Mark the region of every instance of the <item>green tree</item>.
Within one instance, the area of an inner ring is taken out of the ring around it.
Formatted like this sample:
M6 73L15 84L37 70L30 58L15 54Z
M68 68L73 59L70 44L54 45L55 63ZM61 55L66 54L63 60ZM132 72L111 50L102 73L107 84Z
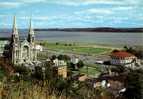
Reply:
M58 58L59 60L63 60L68 61L70 60L70 57L67 55L59 55Z
M51 60L54 60L58 57L56 55L52 55L51 58Z
M15 66L15 71L21 75L19 76L20 78L18 79L29 80L31 76L31 70L27 67L23 65L19 65L21 66Z
M143 70L133 70L128 74L127 79L127 89L125 93L124 94L127 99L142 99L143 97L143 77L142 73L143 75Z
M79 68L82 68L84 65L83 61L80 60L77 64L78 69Z
M73 70L75 70L75 64L71 63L73 62L68 62L67 67L68 65L68 69Z

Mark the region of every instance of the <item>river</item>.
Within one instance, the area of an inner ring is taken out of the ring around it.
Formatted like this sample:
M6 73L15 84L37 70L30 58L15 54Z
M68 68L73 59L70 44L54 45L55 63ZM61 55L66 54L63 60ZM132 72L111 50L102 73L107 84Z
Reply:
M89 43L101 44L114 45L143 45L143 33L112 33L108 32L104 33L98 32L71 32L55 31L35 31L36 37L36 39L41 40L46 40L50 42L72 42ZM9 37L11 34L11 32L6 32L0 31L0 37ZM27 33L26 29L25 31L20 31L20 33L21 37L26 38L27 34Z

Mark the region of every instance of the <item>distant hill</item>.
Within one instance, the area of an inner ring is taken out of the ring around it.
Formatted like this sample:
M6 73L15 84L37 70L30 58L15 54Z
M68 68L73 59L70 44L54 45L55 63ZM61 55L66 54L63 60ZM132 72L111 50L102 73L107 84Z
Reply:
M103 27L99 28L61 28L63 29L58 28L46 29L35 29L35 31L63 31L74 32L78 31L79 32L143 32L143 28L114 28Z

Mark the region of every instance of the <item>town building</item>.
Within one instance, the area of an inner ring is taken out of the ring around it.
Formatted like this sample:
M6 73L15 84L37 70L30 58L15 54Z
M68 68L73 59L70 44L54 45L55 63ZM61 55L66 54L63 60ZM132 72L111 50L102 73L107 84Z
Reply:
M123 51L114 51L116 52L112 52L110 56L111 57L111 61L110 61L112 65L124 66L132 68L136 67L135 66L135 62L136 64L137 59L133 54Z
M61 76L64 78L67 78L67 64L64 60L60 60L57 59L53 60L54 65L53 66L54 75L55 74Z
M11 62L13 65L17 65L22 64L35 62L37 59L37 54L35 41L35 37L34 30L32 28L32 24L30 19L30 25L27 38L23 39L25 40L20 39L20 37L18 29L16 23L16 17L14 17L13 26L12 33L11 37L9 41L4 41L4 40L0 42L5 42L1 44L0 43L1 49L1 56L3 55L4 57L9 58ZM5 52L7 49L8 51L5 54Z
M0 38L0 57L3 57L4 56L4 52L8 51L8 49L4 48L9 45L9 40L10 42L9 38Z

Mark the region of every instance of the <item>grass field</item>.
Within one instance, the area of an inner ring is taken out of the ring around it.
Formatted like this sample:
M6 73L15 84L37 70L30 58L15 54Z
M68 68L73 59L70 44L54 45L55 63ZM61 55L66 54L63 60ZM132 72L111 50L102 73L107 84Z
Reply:
M99 66L94 67L96 66L92 67L94 66L85 66L81 68L80 67L80 71L79 69L80 73L87 74L90 76L98 76L96 75L100 74L100 69L96 67L98 67Z
M65 52L70 52L79 54L94 55L105 53L109 52L110 51L112 50L108 48L106 48L93 47L86 45L88 46L85 45L83 46L79 44L71 44L57 43L52 43L42 42L41 44L51 50L53 50Z

